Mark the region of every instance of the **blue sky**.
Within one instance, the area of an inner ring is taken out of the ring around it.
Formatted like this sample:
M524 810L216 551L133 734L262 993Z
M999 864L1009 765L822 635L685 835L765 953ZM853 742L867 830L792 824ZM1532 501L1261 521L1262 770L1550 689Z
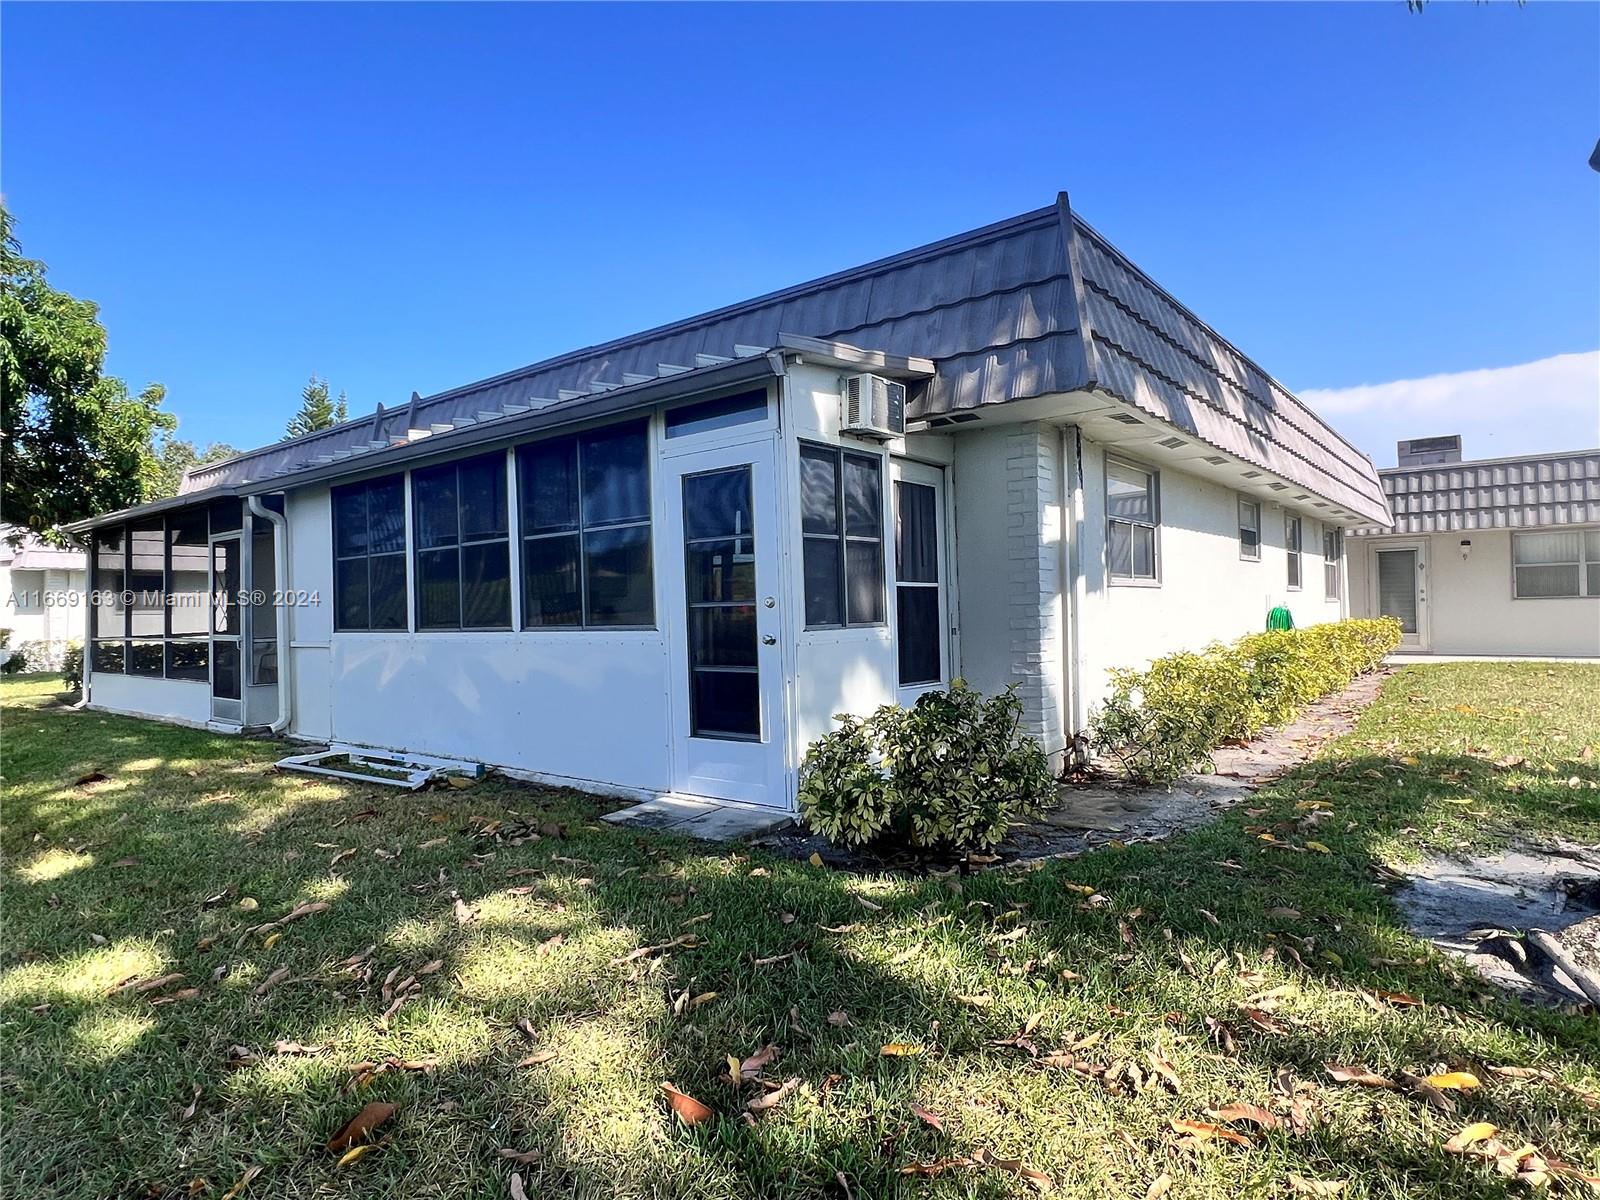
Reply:
M57 285L101 303L114 370L134 385L163 381L185 437L249 446L276 439L312 371L350 392L353 413L423 394L881 256L1051 202L1056 190L1155 277L1292 388L1323 395L1381 466L1395 437L1451 431L1413 423L1467 417L1455 407L1408 410L1407 393L1346 392L1354 387L1519 367L1564 355L1566 393L1550 401L1546 374L1511 378L1475 415L1496 445L1468 443L1469 453L1519 452L1600 442L1600 176L1585 165L1600 130L1600 5L1533 2L1525 7L1385 4L961 6L4 6L2 186L28 253L47 262Z

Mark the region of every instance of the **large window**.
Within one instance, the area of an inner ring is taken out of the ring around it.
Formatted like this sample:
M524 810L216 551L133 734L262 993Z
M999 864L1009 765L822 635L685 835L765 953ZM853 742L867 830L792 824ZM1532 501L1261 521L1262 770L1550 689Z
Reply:
M404 476L396 475L333 489L332 498L334 546L335 629L343 631L406 629L405 514Z
M511 624L507 456L497 453L412 472L412 508L416 558L416 624L418 629L509 629Z
M1324 525L1323 532L1324 585L1326 599L1331 601L1340 599L1342 589L1341 570L1343 551L1343 533L1341 529Z
M1289 590L1300 590L1302 586L1302 573L1303 533L1302 520L1299 516L1285 515L1285 543L1287 554L1287 586Z
M1238 522L1240 557L1245 560L1261 561L1261 506L1258 502L1241 498L1238 501Z
M1600 530L1565 530L1561 531L1513 533L1514 594L1517 598L1590 597L1600 596Z
M800 447L802 529L804 548L805 627L811 628L881 625L885 622L882 492L882 463L880 457L805 443Z
M93 534L90 623L90 663L92 671L202 681L209 675L209 612L211 608L207 509L194 507L130 524L102 527Z
M1158 581L1159 478L1157 473L1124 461L1108 457L1106 470L1107 566L1109 577L1113 583L1153 584Z
M596 626L645 627L654 625L648 425L640 421L522 446L518 450L520 532L522 540L523 600L523 628Z

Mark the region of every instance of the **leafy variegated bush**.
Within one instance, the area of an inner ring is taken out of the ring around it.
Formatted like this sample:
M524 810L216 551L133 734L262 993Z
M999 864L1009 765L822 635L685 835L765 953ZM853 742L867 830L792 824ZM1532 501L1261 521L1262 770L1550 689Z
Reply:
M865 719L840 715L840 728L812 743L802 768L799 797L808 825L832 841L856 846L881 839L926 848L965 850L986 848L1002 840L1012 819L1049 801L1055 785L1042 746L1019 729L1023 705L1012 690L988 698L956 680L949 689L924 693L909 709L887 704Z
M1148 782L1167 782L1190 770L1209 766L1211 751L1226 740L1250 737L1267 726L1285 723L1311 701L1346 687L1356 676L1376 668L1400 643L1400 622L1386 617L1326 623L1299 629L1251 634L1231 644L1214 644L1199 652L1182 652L1158 658L1143 670L1112 670L1110 694L1092 716L1092 741L1097 750L1118 760L1133 779Z

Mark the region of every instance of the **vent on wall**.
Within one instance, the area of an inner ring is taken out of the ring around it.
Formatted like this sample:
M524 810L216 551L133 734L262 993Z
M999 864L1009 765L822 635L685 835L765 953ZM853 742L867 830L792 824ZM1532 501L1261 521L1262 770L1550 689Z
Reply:
M1171 449L1176 449L1188 445L1186 441L1180 438L1174 437L1170 437L1160 441L1158 444L1163 447Z
M1108 414L1110 419L1126 424L1135 425L1141 423L1140 419L1129 414L1123 413L1113 413Z

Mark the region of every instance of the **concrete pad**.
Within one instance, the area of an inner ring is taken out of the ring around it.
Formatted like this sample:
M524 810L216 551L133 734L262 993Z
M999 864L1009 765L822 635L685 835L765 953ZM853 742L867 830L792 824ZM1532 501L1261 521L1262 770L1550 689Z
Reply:
M672 796L662 796L646 802L605 814L601 819L616 824L659 830L670 828L692 818L702 816L718 806L711 800Z
M780 830L793 822L792 813L747 804L723 803L695 797L663 796L602 816L603 820L620 825L669 832L708 841L729 841L745 839Z
M780 810L740 804L727 804L714 807L712 811L685 821L671 828L672 833L709 841L730 841L743 840L773 832L786 827L793 822L792 814Z

